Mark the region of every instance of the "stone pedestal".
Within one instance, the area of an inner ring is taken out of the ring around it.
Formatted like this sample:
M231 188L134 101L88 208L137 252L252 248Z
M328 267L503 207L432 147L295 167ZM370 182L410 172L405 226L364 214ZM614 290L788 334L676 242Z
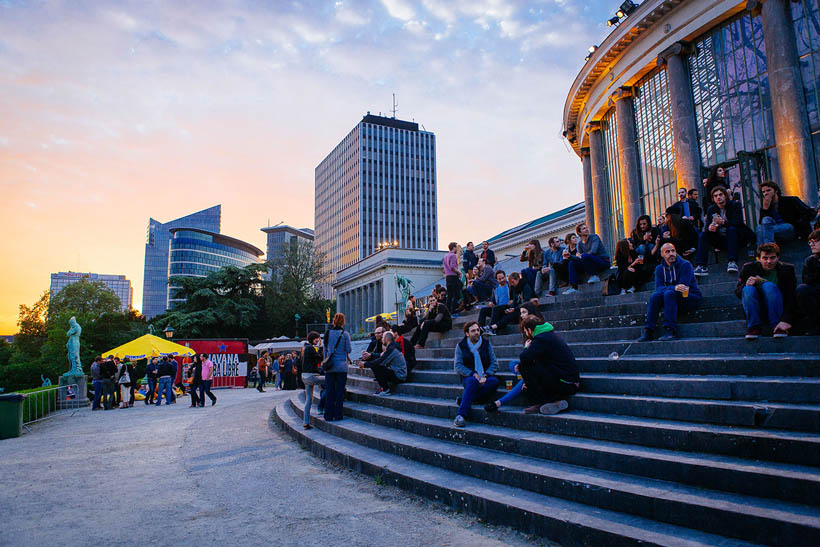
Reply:
M65 373L59 377L59 386L57 400L57 409L89 406L90 402L88 398L87 377L85 374L77 374ZM68 393L68 386L76 383L76 391L73 399L67 399Z

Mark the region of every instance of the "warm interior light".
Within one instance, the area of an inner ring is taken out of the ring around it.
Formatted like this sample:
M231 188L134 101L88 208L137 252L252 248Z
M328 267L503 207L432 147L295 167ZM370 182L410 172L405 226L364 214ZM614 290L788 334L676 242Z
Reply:
M588 48L589 53L593 53L597 50L598 46L596 45L593 45Z
M616 17L620 19L626 16L626 13L622 10L618 9L620 10L616 11Z

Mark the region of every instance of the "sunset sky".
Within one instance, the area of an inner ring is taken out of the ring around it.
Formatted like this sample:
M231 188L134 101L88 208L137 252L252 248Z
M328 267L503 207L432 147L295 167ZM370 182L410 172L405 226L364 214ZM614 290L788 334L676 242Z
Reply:
M557 0L512 3L504 0L283 2L128 2L80 1L64 2L0 0L0 187L3 193L0 334L14 334L19 304L32 304L49 285L49 273L68 270L127 275L134 288L134 306L141 308L145 235L149 216L163 222L222 203L222 232L265 248L261 227L281 221L299 227L313 227L314 168L367 111L387 113L396 92L399 118L416 121L437 135L440 246L452 240L480 239L583 199L580 163L561 139L561 114L566 95L590 44L599 43L608 31L603 23L619 2Z

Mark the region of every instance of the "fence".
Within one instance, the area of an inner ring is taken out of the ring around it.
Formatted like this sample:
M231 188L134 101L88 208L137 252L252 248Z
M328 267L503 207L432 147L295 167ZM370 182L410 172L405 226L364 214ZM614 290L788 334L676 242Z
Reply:
M74 412L80 409L79 391L77 383L64 386L56 386L26 393L26 397L23 403L23 418L24 426L69 412Z

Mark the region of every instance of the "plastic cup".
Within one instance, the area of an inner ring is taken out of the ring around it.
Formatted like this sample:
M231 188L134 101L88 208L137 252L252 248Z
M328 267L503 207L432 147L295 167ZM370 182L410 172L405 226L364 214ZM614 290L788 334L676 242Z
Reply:
M511 380L506 380L506 388L508 391L512 389L513 385L513 381Z
M682 293L682 297L684 298L688 298L689 294L689 289L687 286Z

